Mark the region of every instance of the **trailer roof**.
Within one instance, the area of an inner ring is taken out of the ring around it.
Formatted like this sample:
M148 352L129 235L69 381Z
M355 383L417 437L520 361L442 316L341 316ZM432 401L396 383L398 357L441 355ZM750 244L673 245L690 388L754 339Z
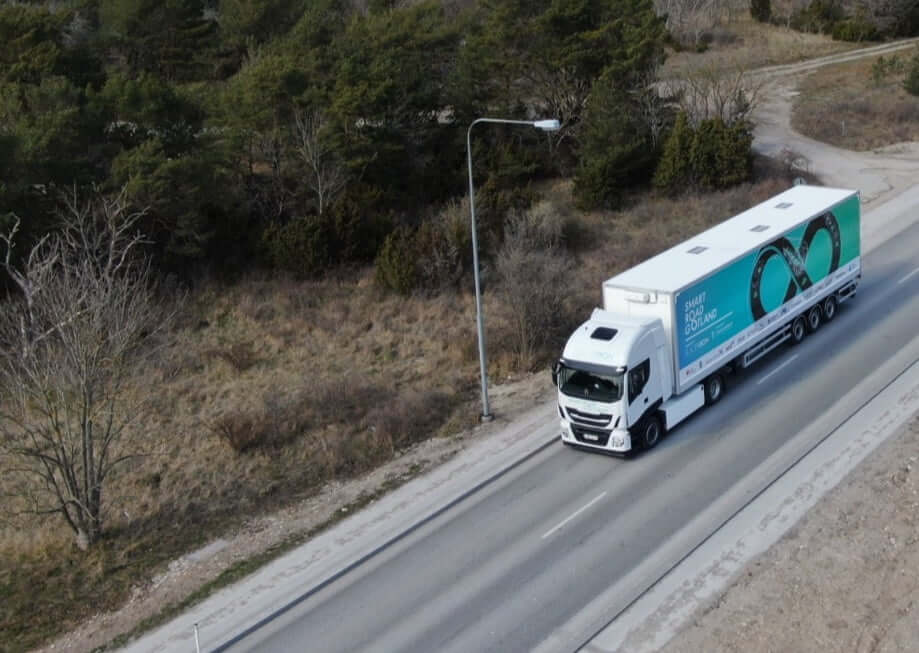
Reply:
M833 207L858 192L853 190L798 185L711 228L607 280L603 285L640 290L674 293L720 269L733 261L770 242L780 235Z

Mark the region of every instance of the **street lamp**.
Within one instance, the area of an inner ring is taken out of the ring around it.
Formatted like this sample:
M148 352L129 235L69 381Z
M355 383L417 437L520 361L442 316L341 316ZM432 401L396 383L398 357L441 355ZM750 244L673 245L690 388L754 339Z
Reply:
M527 125L548 132L558 131L561 123L556 119L539 120L533 121L486 118L479 118L472 122L467 131L467 154L469 181L469 197L471 217L471 228L473 255L478 342L480 365L482 404L482 421L490 421L493 417L489 410L486 374L486 357L482 306L480 286L477 239L474 202L474 192L472 168L471 133L472 129L476 124L485 122L506 124Z

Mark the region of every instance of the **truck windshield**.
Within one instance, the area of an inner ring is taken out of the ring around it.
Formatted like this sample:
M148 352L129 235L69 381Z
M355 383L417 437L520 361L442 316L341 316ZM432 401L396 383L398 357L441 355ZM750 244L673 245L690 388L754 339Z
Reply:
M558 386L561 392L569 396L609 403L619 400L622 396L623 382L623 374L612 372L606 374L595 372L589 372L572 368L562 364L559 369Z

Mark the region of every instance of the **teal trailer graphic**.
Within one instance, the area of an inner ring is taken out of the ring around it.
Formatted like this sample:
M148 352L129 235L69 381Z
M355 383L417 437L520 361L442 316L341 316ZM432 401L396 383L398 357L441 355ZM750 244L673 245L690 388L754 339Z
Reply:
M703 368L708 354L716 350L723 352L741 348L751 331L771 325L793 305L830 284L854 268L860 253L859 199L853 196L827 212L813 218L776 238L756 251L736 261L678 293L676 300L677 343L678 359L682 379L690 375L690 368Z

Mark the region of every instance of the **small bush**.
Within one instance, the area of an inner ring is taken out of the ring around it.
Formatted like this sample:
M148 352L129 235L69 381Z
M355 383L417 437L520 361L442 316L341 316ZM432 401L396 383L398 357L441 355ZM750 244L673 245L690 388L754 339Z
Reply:
M918 53L912 57L907 67L907 72L903 84L905 90L912 95L919 96L919 53Z
M835 23L832 28L832 38L836 40L850 42L858 42L879 40L880 36L875 25L862 16L856 16Z
M377 190L361 185L355 185L327 211L331 237L330 253L333 261L339 264L372 262L378 253L385 238L393 229L392 219L389 214L379 212L376 208L380 203L381 193Z
M416 266L418 254L414 232L407 227L399 227L390 234L384 241L375 263L375 270L377 282L383 287L397 292L404 295L411 293L417 286L419 280Z
M789 21L792 28L799 31L813 33L831 33L835 23L844 19L843 9L837 0L813 0L809 5L793 12Z
M261 251L272 267L289 272L298 278L309 278L319 276L328 269L331 262L332 231L327 220L319 216L307 216L292 220L285 224L271 224L264 231L261 238Z
M417 290L436 292L458 284L469 276L467 271L471 261L471 228L468 201L464 199L447 205L441 212L415 229L404 227L397 229L385 241L376 262L377 280L383 287L405 295ZM572 222L561 215L549 202L540 202L532 206L524 205L522 199L508 204L501 208L512 222L520 222L520 228L529 230L527 234L538 247L553 247L562 243ZM480 257L485 250L481 242L481 229L479 248ZM503 241L503 235L490 239Z
M505 239L509 236L522 240L531 248L548 250L560 248L564 245L572 223L569 217L562 214L550 201L539 201L527 209L509 214L505 222Z
M708 36L711 43L721 46L731 45L742 42L742 38L735 32L724 26L716 25L708 32Z
M768 23L771 18L771 0L751 0L751 5L750 12L753 19L759 22Z
M873 63L871 69L871 77L874 84L879 85L883 83L891 71L889 61L882 56L879 56ZM892 58L896 58L895 54Z
M433 219L423 222L415 236L418 255L418 271L419 285L428 291L437 291L444 288L457 285L466 276L466 272L471 261L471 225L468 197L449 203Z
M885 112L890 122L904 127L910 124L919 123L919 103L904 98L904 101L898 102ZM906 136L902 140L908 140L912 136Z
M752 129L745 121L738 121L728 126L719 118L703 120L694 129L682 113L678 118L664 147L664 151L654 177L654 185L672 196L690 190L702 190L706 191L724 189L748 181L752 175Z
M224 414L214 421L211 428L219 436L237 453L242 454L258 449L277 448L289 443L305 431L310 421L315 419L314 411L303 402L293 402L275 395L266 395L259 408L246 411L242 409Z
M393 392L358 377L337 377L332 379L314 380L307 388L288 394L272 391L264 394L254 407L238 409L224 414L212 421L211 429L237 453L244 453L259 449L277 449L294 441L315 424L340 425L337 430L342 440L349 440L354 425L362 423L373 408L393 402ZM325 467L332 469L338 466L334 450L325 462Z
M240 373L244 372L252 367L258 362L258 358L250 343L236 343L227 347L218 349L214 349L208 352L210 356L226 362L236 371Z
M694 137L694 132L685 113L680 112L664 145L662 154L655 171L653 180L654 186L668 193L673 194L688 189L692 182L692 172L689 156Z
M365 426L372 431L380 449L384 450L388 448L395 451L432 437L447 417L452 403L450 397L444 393L435 391L403 393L389 401L378 404L370 411L365 419Z
M238 411L226 414L217 419L212 425L212 429L237 453L244 453L266 444L268 437L265 420L262 415Z
M507 312L510 329L509 340L519 370L530 370L540 359L549 344L554 345L564 318L564 302L567 291L565 281L567 267L564 251L558 246L554 228L546 231L543 219L538 212L534 214L521 213L508 220L504 242L496 261L502 305Z

